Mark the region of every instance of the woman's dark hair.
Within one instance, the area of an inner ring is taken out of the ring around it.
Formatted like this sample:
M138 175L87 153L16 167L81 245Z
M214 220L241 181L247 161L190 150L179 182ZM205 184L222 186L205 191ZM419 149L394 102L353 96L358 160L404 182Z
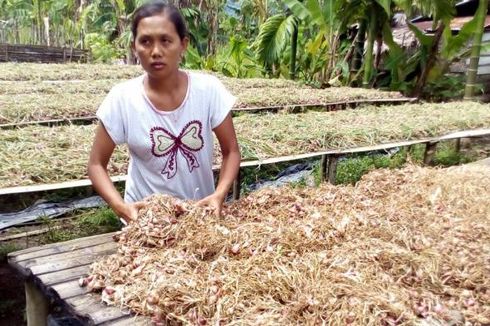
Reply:
M161 14L165 14L174 25L177 32L181 40L188 36L188 33L185 21L178 9L174 6L163 1L150 1L136 9L133 16L132 24L131 28L132 30L133 40L135 40L137 35L137 28L140 21L145 18Z

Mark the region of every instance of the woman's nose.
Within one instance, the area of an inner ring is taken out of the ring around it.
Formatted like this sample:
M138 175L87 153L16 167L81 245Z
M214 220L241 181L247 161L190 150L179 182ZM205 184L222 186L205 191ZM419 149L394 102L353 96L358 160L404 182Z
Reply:
M151 55L153 56L151 57L160 57L162 55L163 51L163 50L160 46L159 44L155 44L152 49Z

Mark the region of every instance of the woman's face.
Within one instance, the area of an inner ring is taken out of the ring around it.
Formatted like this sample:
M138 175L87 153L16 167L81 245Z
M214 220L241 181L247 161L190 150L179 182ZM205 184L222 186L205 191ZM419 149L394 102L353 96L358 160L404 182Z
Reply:
M172 21L163 13L141 19L138 24L136 38L133 44L133 49L145 71L151 76L157 78L164 78L175 72L178 68L187 46L188 41L187 37L181 40Z

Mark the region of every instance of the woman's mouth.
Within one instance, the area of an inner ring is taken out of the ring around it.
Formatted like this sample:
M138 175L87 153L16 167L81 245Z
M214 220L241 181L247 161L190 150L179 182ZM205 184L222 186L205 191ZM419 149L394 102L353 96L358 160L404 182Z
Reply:
M160 69L164 68L165 64L161 62L155 62L151 64L152 68L156 69Z

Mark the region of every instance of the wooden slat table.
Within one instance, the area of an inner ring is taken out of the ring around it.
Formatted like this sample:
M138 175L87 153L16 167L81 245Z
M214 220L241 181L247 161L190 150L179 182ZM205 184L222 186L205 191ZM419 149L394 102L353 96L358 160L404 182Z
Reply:
M112 238L113 232L69 241L30 248L8 254L8 263L26 278L26 303L27 321L29 326L45 325L51 307L60 306L84 324L91 325L112 325L116 326L131 325L151 325L150 319L131 315L117 307L111 307L101 303L99 294L87 293L85 288L80 287L78 281L80 277L88 274L90 265L97 257L113 253L116 249L116 244Z

